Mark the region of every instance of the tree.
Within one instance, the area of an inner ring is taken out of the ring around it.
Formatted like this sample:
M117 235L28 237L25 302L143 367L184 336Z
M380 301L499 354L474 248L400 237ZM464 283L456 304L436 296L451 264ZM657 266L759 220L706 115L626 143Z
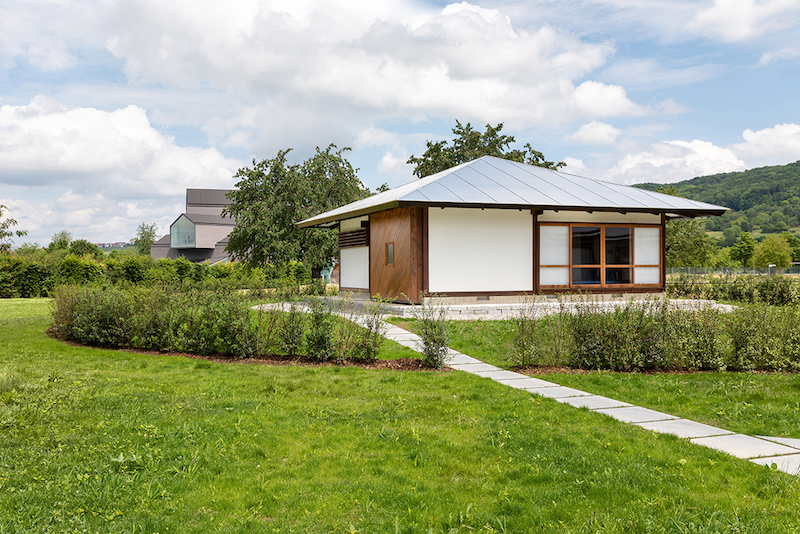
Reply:
M474 129L469 122L464 126L456 119L456 125L451 131L457 136L449 147L447 141L427 142L427 150L419 157L412 155L406 163L415 165L413 173L419 178L425 177L475 159L487 155L556 170L566 165L565 162L554 163L546 160L543 154L533 149L529 143L525 145L523 150L517 149L509 150L509 145L515 142L515 137L501 134L503 122L496 126L486 125L486 131L482 133Z
M133 241L137 253L143 255L150 255L151 247L155 241L157 236L157 229L158 227L156 223L149 224L142 222L139 226L135 237Z
M22 237L28 234L26 230L11 230L11 228L18 225L17 220L10 218L4 218L4 213L8 213L8 208L4 205L0 205L0 252L6 252L10 251L13 244L13 236Z
M72 233L67 230L63 230L58 232L52 236L51 241L47 249L51 251L60 250L66 250L69 246L73 239Z
M733 260L741 263L744 268L748 267L756 246L756 242L749 232L742 232L730 250L731 250L730 255Z
M337 234L327 229L298 229L296 223L307 218L365 197L369 192L357 178L356 171L341 154L350 148L339 149L332 144L323 151L317 147L314 155L301 164L288 165L286 156L291 149L280 150L275 158L253 163L253 167L240 169L234 177L240 179L228 196L234 202L222 213L235 218L236 224L229 237L229 243L226 249L235 258L256 265L281 263L296 260L308 263L315 275L335 257L337 252Z
M800 262L800 238L794 234L790 232L786 231L781 234L788 242L792 249L792 262Z
M771 263L780 269L788 268L791 264L792 258L792 249L789 243L783 236L776 234L770 234L760 243L756 245L753 257L754 266L761 268L768 267Z
M716 245L711 237L707 235L703 227L703 221L696 219L674 219L667 222L665 231L666 267L687 266L707 266L712 258L716 249Z
M79 240L72 241L68 247L69 253L78 256L91 256L98 259L102 257L103 253L98 246L84 239L77 239Z
M681 197L683 198L682 196L678 194L677 190L674 184L670 184L662 187L657 190L658 193Z

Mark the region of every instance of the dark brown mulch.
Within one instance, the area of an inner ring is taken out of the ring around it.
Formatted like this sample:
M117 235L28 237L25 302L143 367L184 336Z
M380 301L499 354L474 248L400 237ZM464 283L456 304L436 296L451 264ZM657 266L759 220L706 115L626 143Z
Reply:
M421 359L403 358L391 360L383 360L379 359L371 363L360 363L348 361L340 362L320 362L314 361L305 356L289 356L277 354L267 355L257 358L240 359L216 354L207 356L196 354L177 352L165 352L130 349L119 349L125 352L157 356L184 357L197 360L205 360L217 363L240 364L281 365L328 367L357 367L370 370L383 369L402 371L434 371L424 366ZM65 339L56 328L52 327L45 331L49 337L57 339L71 346L95 348ZM439 370L448 372L453 370L446 366Z

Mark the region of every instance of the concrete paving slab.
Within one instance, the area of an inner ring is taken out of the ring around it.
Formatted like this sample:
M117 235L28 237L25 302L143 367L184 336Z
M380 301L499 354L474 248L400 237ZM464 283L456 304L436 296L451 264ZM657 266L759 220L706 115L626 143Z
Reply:
M397 328L386 329L385 334L387 336L410 335L417 335L412 332L410 332L406 330L398 328Z
M418 345L416 341L412 340L392 340L394 341L401 345L405 346L412 349L413 350L418 351Z
M767 457L798 453L798 449L753 437L739 434L732 434L723 436L707 437L691 439L691 442L718 450L739 458L746 459L761 457Z
M800 475L800 454L794 454L790 455L767 457L752 459L750 461L757 464L767 466L776 465L777 469L786 473L793 475Z
M401 340L416 340L414 341L421 339L415 334L406 332L404 333L388 333L385 337L392 339L396 341Z
M626 423L637 423L655 421L659 421L678 418L669 414L664 413L649 409L635 406L615 408L603 409L598 409L597 413L604 414Z
M527 377L522 379L497 379L496 382L518 389L524 389L528 390L532 388L539 388L560 387L556 384L532 377Z
M632 406L631 404L601 396L595 395L584 396L563 398L556 399L558 401L578 408L585 407L591 410Z
M672 419L670 420L656 421L640 423L635 423L640 427L660 433L676 435L681 438L695 438L733 434L733 432L722 429L709 425L683 419Z
M510 371L504 370L498 371L481 371L474 373L480 376L491 378L496 381L501 379L506 380L523 379L528 377L522 374Z
M496 371L501 371L502 369L498 367L483 363L470 363L466 364L454 364L449 366L454 369L468 372L473 374L477 372Z
M458 353L452 354L452 353L445 356L445 362L447 365L456 364L471 364L484 363L479 360L470 356Z
M759 438L783 444L800 450L800 439L796 438L771 437L765 436L755 436Z
M591 394L575 389L562 386L556 386L554 387L546 387L524 388L526 390L541 396L553 399L568 397L587 396Z

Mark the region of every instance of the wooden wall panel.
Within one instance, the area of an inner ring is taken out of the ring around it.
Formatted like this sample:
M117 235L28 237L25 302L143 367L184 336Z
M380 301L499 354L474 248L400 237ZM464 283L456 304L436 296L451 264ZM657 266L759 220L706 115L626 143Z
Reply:
M419 302L419 293L423 288L423 264L422 260L423 240L423 208L395 208L370 215L370 292L371 296L414 302ZM391 266L386 264L386 243L394 243L394 262Z

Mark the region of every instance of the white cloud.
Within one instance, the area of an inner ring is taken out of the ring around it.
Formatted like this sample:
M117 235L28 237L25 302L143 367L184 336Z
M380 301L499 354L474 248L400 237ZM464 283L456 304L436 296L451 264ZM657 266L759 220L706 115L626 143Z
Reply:
M608 172L607 179L628 184L645 182L672 183L704 175L745 170L746 166L730 149L719 147L710 142L698 140L689 142L676 140L656 143L642 151L626 155Z
M413 178L413 166L406 163L409 157L407 153L403 152L399 154L389 151L383 155L378 166L378 170L382 173L391 177L391 185L397 185L408 181Z
M788 47L772 52L765 52L760 59L757 65L759 68L767 65L775 60L785 60L800 56L800 49Z
M634 58L614 62L603 71L603 78L624 86L629 89L643 90L688 85L719 77L723 72L722 66L708 63L685 65L686 60L670 64L666 64L654 58Z
M0 181L6 189L13 187L45 192L50 195L59 190L66 191L45 210L38 210L34 216L42 220L30 226L47 234L58 231L59 227L88 228L86 238L100 239L125 225L130 238L135 225L131 217L173 218L179 214L167 211L183 196L187 187L233 187L232 176L243 162L225 157L215 149L186 148L177 146L151 126L143 109L133 106L108 112L92 108L71 108L45 96L36 96L27 106L0 106Z
M742 136L745 142L736 144L732 147L741 157L746 158L751 165L758 165L783 164L800 160L800 125L792 123L786 123L756 131L748 129L743 132Z
M585 81L574 90L574 102L579 109L590 116L604 117L627 116L641 116L649 113L648 108L636 104L627 98L627 93L621 86L609 85L594 81Z
M589 170L582 160L570 157L565 157L564 162L566 163L566 167L560 169L565 172L577 175L588 176L589 174Z
M583 125L575 133L566 136L565 141L589 145L613 145L622 131L608 124L601 122L593 121Z
M758 37L770 32L776 32L793 26L796 22L800 3L796 0L715 0L713 6L697 12L691 21L687 25L688 29L698 34L728 42L744 41Z
M586 80L576 87L576 83L606 63L615 50L610 42L591 43L544 23L529 29L517 28L506 14L465 2L451 4L440 10L426 9L412 2L393 3L391 8L366 2L318 3L243 2L230 9L228 4L206 3L201 11L192 3L155 3L136 0L115 6L109 14L108 49L125 62L127 74L134 80L187 87L206 84L229 90L242 91L270 108L309 109L316 116L342 107L351 115L463 117L481 121L506 121L510 126L523 127L545 122L562 123L578 118L643 114L655 111L633 103L622 88ZM233 142L247 142L251 133L232 137Z

